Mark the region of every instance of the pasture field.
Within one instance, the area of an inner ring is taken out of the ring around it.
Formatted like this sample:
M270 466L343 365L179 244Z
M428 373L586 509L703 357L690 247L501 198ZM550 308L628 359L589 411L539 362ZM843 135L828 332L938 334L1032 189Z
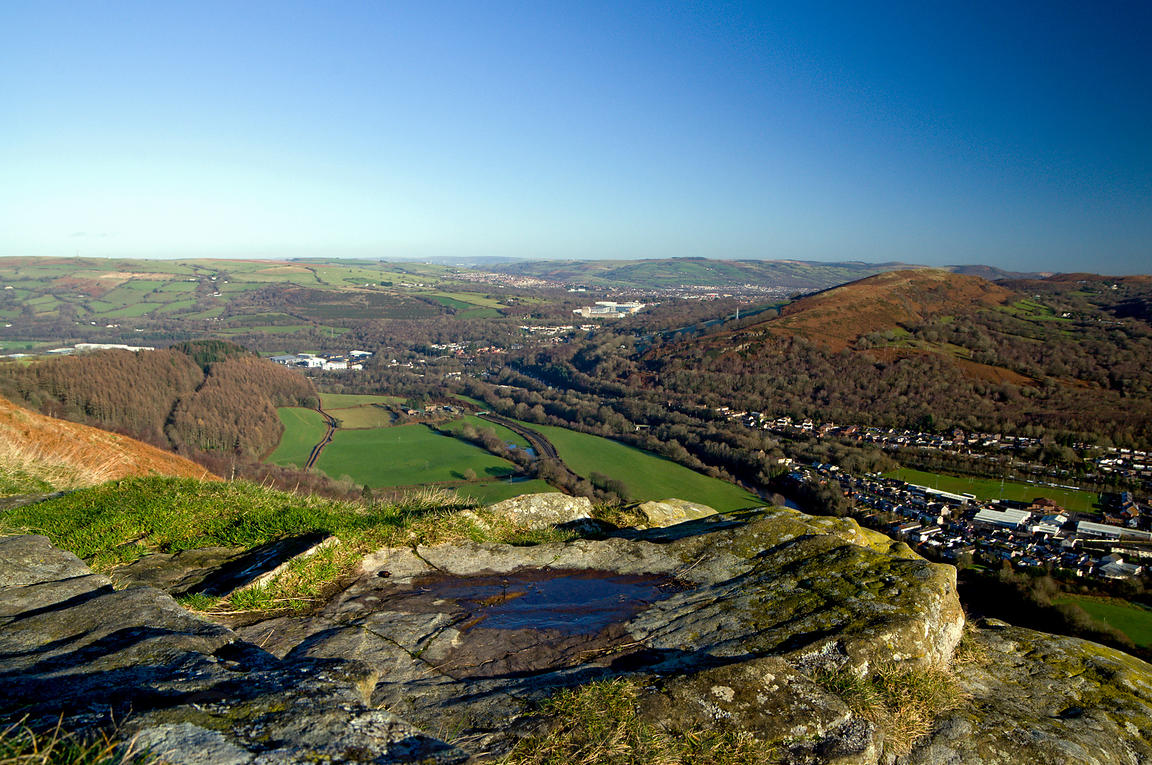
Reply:
M323 409L340 409L375 404L397 404L403 402L400 397L395 396L360 394L346 394L320 393Z
M449 301L453 301L450 307L460 307L458 304L492 308L499 308L503 306L500 300L477 293L463 292L434 292L429 295L438 300L442 298Z
M465 479L465 471L473 470L479 478L501 477L513 473L515 469L511 463L498 458L479 448L450 436L442 435L421 424L366 430L339 430L321 455L316 466L332 477L337 478L347 475L357 483L373 487L410 486L459 481Z
M506 443L515 445L520 448L528 449L530 446L524 438L504 426L489 422L472 415L467 415L445 425L445 428L455 433L459 432L465 424L469 424L478 430L487 429L494 431L499 438Z
M313 448L323 437L327 429L324 418L315 410L298 407L280 407L277 411L285 430L277 447L268 457L266 461L273 464L303 466L307 461Z
M1069 602L1079 606L1093 618L1122 632L1130 638L1134 644L1143 647L1152 647L1152 609L1140 604L1117 599L1069 594L1055 598L1055 602Z
M388 427L393 424L395 416L392 412L379 406L370 404L354 407L348 407L329 411L340 423L340 429L359 429Z
M1090 513L1097 511L1098 495L1087 491L1059 488L1025 483L956 476L921 471L908 468L900 468L883 476L954 493L970 493L982 500L1006 499L1024 502L1029 502L1038 497L1045 497L1059 504L1067 510Z
M684 466L643 450L604 438L557 427L522 423L526 427L542 434L555 446L563 461L577 474L586 478L594 471L620 480L627 485L631 500L651 500L676 498L707 504L720 512L761 505L763 501L755 495L727 482L698 473Z

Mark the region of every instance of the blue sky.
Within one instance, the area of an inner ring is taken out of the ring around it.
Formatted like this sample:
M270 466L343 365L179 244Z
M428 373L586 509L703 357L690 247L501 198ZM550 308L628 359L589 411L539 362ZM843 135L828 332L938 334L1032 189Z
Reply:
M0 255L98 255L139 257L474 256L605 258L690 256L995 264L1007 269L1152 272L1152 4L1145 2L931 2L900 3L450 2L20 2L0 0Z

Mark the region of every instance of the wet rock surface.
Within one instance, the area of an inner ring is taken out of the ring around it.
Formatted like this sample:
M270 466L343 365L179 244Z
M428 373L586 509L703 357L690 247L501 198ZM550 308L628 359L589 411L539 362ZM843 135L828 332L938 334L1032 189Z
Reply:
M120 725L119 735L173 763L287 763L327 757L347 762L460 762L466 755L390 713L365 704L374 679L371 670L361 664L340 659L288 662L279 660L224 628L191 615L154 587L114 590L108 578L92 573L76 556L54 549L43 536L0 537L0 719L50 731L58 724L69 732Z
M888 665L941 669L951 663L966 626L956 593L954 568L927 563L904 546L844 519L810 517L788 510L716 515L663 528L625 530L613 537L525 547L471 543L380 550L364 559L357 579L314 615L268 619L232 631L192 616L152 587L117 590L72 556L51 549L42 537L0 538L0 684L14 692L0 701L0 715L52 722L63 712L68 725L93 725L131 710L125 730L173 762L438 761L498 757L543 724L536 704L561 689L623 675L641 680L640 718L682 730L728 730L771 742L787 763L892 763L882 732L820 679L831 672L862 676ZM966 638L975 642L951 671L969 700L944 716L901 762L1152 762L1146 731L1152 727L1152 666L1090 643L990 623Z

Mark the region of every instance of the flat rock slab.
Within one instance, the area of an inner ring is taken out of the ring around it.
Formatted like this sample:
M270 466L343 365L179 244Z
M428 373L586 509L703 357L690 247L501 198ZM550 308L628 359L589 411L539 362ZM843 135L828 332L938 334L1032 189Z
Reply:
M118 587L137 586L157 587L174 596L189 594L201 594L220 597L249 586L256 586L273 575L291 560L312 554L323 545L333 543L335 538L320 534L308 534L277 540L250 549L218 547L201 548L173 553L154 553L112 570L110 576Z
M534 700L575 683L629 672L669 678L771 657L793 668L788 686L815 704L828 696L795 667L867 669L876 664L900 661L928 666L948 662L965 624L956 595L954 568L927 563L885 537L860 529L853 521L814 518L785 510L708 519L629 539L585 540L524 548L504 545L468 544L385 550L365 560L363 575L316 617L269 620L240 631L278 655L293 658L355 658L372 666L380 677L372 701L427 726L449 719L463 737L483 741L487 751L497 751L511 741L509 721L525 714ZM788 716L760 717L756 734L769 739L840 735L853 721L841 702L813 716L814 725L798 727ZM859 751L877 749L870 727L861 736L858 724L852 731ZM564 582L574 591L549 594L534 591ZM600 610L611 612L608 619L585 618ZM601 603L582 610L580 599Z
M232 631L189 614L164 593L154 588L113 589L110 579L92 573L77 557L53 548L44 536L0 537L0 719L50 731L59 722L65 731L83 731L120 724L119 734L173 763L285 763L325 759L346 762L460 762L466 755L392 714L365 704L375 682L371 670L361 663L339 659L285 662L244 641Z

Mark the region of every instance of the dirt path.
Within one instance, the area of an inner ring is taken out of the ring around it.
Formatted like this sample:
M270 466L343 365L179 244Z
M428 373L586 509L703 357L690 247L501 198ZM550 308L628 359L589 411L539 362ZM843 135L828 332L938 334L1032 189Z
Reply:
M334 433L338 426L338 424L334 417L322 409L319 403L316 408L325 420L327 426L327 430L324 437L312 450L304 468L306 470L313 468L324 448L332 441Z

